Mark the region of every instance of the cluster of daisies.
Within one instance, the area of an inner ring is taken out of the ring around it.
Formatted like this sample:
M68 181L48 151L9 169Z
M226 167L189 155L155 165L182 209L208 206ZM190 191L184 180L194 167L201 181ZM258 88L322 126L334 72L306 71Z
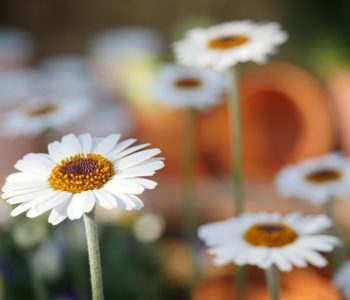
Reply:
M268 56L276 53L277 47L287 40L287 35L277 23L254 23L247 21L230 22L209 28L201 28L190 30L182 41L175 43L174 49L178 63L183 66L166 66L161 69L154 88L155 98L173 106L206 110L219 102L222 95L232 87L232 82L225 81L226 73L232 72L237 64L250 61L258 63L265 63ZM275 266L282 271L289 271L294 267L306 267L308 263L318 267L327 266L327 259L320 254L333 251L341 242L339 238L329 233L334 225L331 217L324 214L317 216L302 216L298 212L285 215L261 213L245 213L235 218L200 226L198 234L215 257L214 263L218 265L233 263L239 266L252 265L265 269ZM337 198L350 195L350 175L349 161L337 152L315 160L311 160L292 166L288 166L279 173L276 180L277 189L283 197L295 197L317 204L325 204ZM337 283L341 282L342 275L337 275Z
M164 166L163 158L159 157L160 149L145 149L149 144L134 145L135 139L119 141L120 135L112 134L104 138L93 138L90 134L76 135L70 134L48 145L48 154L28 154L16 163L17 172L7 177L2 196L9 203L18 206L10 213L14 216L24 213L32 219L50 210L49 222L55 225L68 218L72 220L79 219L86 213L92 212L97 204L108 209L117 207L130 210L143 208L143 203L138 196L146 189L153 189L158 183L145 177L149 177ZM179 65L166 65L161 67L152 88L155 100L175 107L192 108L201 110L208 109L219 102L231 83L225 80L225 74L239 63L248 62L264 63L269 55L275 54L278 46L287 40L287 35L277 23L253 23L248 21L226 23L206 29L202 28L190 30L184 39L174 44L174 51ZM305 267L309 264L319 267L327 266L327 259L320 253L331 252L340 243L339 238L326 232L332 227L332 221L327 215L303 216L298 213L291 213L283 216L278 213L244 213L235 218L200 226L197 233L209 248L209 252L215 256L214 263L218 265L233 263L239 266L254 265L264 270L276 265L280 271L289 271L294 267ZM336 198L350 195L350 170L348 160L336 153L316 160L308 161L283 169L277 176L277 189L284 197L295 197L318 204L323 204ZM11 119L18 120L7 129L16 132L15 127L25 123L30 116L39 116L36 123L32 123L28 129L28 134L36 132L42 123L53 125L77 117L66 113L67 119L61 118L64 107L54 102L40 101L24 108L23 113ZM344 282L344 277L340 273L335 280L340 287ZM341 273L349 274L348 266ZM85 109L77 109L76 112L83 113Z

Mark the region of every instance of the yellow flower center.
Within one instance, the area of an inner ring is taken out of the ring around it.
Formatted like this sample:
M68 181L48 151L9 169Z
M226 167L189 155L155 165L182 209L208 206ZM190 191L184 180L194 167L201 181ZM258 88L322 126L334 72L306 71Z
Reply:
M43 115L48 114L54 112L58 108L56 104L50 103L47 104L40 107L35 108L31 108L27 110L27 114L31 117L34 117Z
M294 242L297 237L297 233L289 226L285 224L279 223L258 223L260 224L255 224L248 228L244 235L245 241L255 246L262 247L282 247L289 244Z
M224 50L234 48L242 45L248 42L249 38L247 36L243 35L225 35L227 36L223 36L215 38L214 38L208 41L208 47L214 49L220 50Z
M183 89L190 89L197 88L201 86L201 81L198 79L193 77L189 77L187 78L183 78L177 79L174 83L175 87Z
M334 169L319 169L321 170L314 171L306 175L305 177L307 181L317 184L320 184L338 180L342 177L342 173L338 170Z
M53 168L48 181L53 189L62 191L66 191L74 193L78 193L89 190L99 189L108 181L109 181L114 174L114 168L112 163L101 155L92 153L93 154L77 154L62 161Z

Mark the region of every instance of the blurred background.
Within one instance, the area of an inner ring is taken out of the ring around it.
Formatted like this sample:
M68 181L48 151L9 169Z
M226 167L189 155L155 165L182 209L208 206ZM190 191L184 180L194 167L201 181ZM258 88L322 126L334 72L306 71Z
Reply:
M307 213L318 213L320 208L291 199L279 199L272 180L277 171L286 164L338 150L348 154L350 150L350 39L349 1L248 0L244 1L212 0L174 1L170 0L88 1L47 1L39 0L25 1L1 0L0 6L0 182L12 171L14 163L25 154L31 152L45 152L47 142L60 138L64 134L90 132L94 135L101 136L120 131L124 138L133 137L161 148L167 166L157 174L158 188L144 195L145 209L138 213L98 209L106 299L189 299L191 250L184 240L181 205L181 159L183 120L183 111L155 103L151 92L152 81L160 64L173 62L171 43L181 38L188 29L197 26L206 26L231 20L278 21L290 37L270 63L259 67L249 63L239 68L239 84L242 106L246 207L249 212L262 210L287 212L297 210ZM81 222L66 222L60 227L49 226L45 218L32 220L21 217L14 219L9 218L10 207L2 201L0 207L1 242L0 247L0 299L12 300L35 299L33 286L39 282L46 299L89 299L89 278L83 228ZM221 104L211 110L197 114L196 133L196 201L199 224L232 216L232 193L229 179L230 169L230 132L228 127L227 110L223 96ZM7 122L11 113L26 110L26 105L38 97L55 97L69 100L85 99L88 108L83 116L74 117L66 124L31 134ZM340 299L331 283L329 269L319 271L310 268L294 271L282 277L283 299L324 299ZM195 252L201 268L201 278L194 288L193 299L232 300L232 267L217 269L199 241ZM249 280L251 288L247 299L269 299L261 271L251 268ZM336 211L339 222L345 233L350 227L347 213L349 206L345 201L337 203Z

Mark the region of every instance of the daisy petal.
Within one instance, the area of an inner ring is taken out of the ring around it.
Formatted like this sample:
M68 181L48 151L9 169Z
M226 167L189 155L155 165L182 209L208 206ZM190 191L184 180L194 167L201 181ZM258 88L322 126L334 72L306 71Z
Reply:
M120 137L120 134L111 134L100 142L93 151L95 153L103 155L108 155L108 153L110 153L118 141Z

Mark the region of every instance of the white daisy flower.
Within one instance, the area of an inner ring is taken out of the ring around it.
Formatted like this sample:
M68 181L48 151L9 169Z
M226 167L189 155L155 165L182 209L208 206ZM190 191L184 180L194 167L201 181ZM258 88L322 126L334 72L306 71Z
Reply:
M139 209L143 207L143 203L137 195L141 194L145 189L153 189L158 183L142 177L154 175L155 171L164 167L163 159L155 156L160 153L160 149L151 149L139 151L150 144L144 144L130 147L136 139L130 139L119 142L120 135L112 134L104 138L92 138L89 133L77 136L70 134L63 137L61 142L56 141L48 145L48 154L28 154L16 163L15 167L19 172L9 175L3 188L2 196L10 204L19 204L10 214L16 216L27 211L27 217L34 218L50 210L49 222L55 225L68 218L72 220L81 218L83 214L92 211L97 203L107 209L118 207L128 210Z
M339 153L330 153L330 154L314 159L305 160L295 165L288 165L279 172L276 177L276 186L279 193L284 197L295 197L318 204L323 204L335 197L342 197L350 195L350 161Z
M343 293L346 298L346 299L350 298L350 261L347 262L342 265L342 266L336 273L333 280L334 285Z
M154 81L153 90L153 96L155 100L176 107L191 107L201 109L214 105L220 101L223 95L225 82L222 74L221 73L206 69L189 68L173 65L166 65L161 67Z
M175 43L174 48L178 63L188 66L203 67L210 67L219 70L223 70L242 62L252 61L260 64L266 62L268 56L276 53L278 46L286 41L288 36L281 28L279 24L275 22L267 23L254 23L250 21L232 21L208 28L198 28L190 30L186 35L184 39Z
M87 113L91 107L91 102L89 98L75 96L73 97L60 97L34 98L22 103L19 107L5 114L2 121L2 127L5 135L11 137L26 136L35 137L49 129L55 129L60 130L69 123L76 121Z
M199 237L204 240L209 247L209 253L216 255L214 263L219 266L232 262L238 265L255 265L263 269L276 265L282 271L290 271L293 266L300 267L306 267L308 263L319 267L323 267L327 265L327 260L318 252L330 252L338 242L338 238L320 233L331 226L331 220L324 215L316 216L308 216L304 217L297 213L291 213L283 217L279 214L257 213L254 214L244 214L239 217L200 226L199 231Z

